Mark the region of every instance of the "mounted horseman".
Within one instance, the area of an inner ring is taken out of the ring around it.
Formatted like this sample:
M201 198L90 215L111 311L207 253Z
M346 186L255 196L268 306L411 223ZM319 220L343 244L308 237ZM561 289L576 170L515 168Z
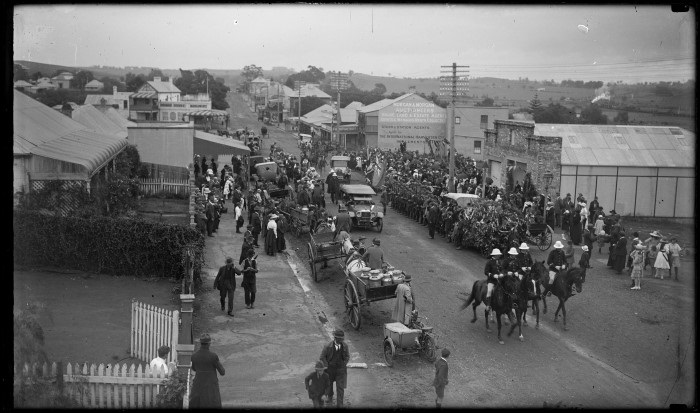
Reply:
M546 296L553 294L559 299L559 305L555 312L554 322L558 322L558 312L562 310L564 329L568 330L566 323L566 312L565 303L573 294L582 292L583 272L582 268L566 268L566 262L561 242L557 241L554 246L555 250L550 253L547 262L549 266L549 279L541 296L543 301L544 308L543 313L547 314ZM540 263L535 263L536 266Z

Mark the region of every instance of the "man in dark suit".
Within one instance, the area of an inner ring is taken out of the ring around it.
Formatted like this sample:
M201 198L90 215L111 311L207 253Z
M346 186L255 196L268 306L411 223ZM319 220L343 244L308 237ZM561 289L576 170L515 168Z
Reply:
M192 384L189 401L189 406L194 409L209 408L222 408L217 372L221 375L225 375L225 370L219 359L218 355L209 350L211 339L208 333L203 333L200 339L200 349L191 356L191 369L196 373Z
M337 328L334 333L334 340L329 343L323 348L320 359L327 368L330 382L327 401L328 405L332 402L333 394L333 382L336 382L337 400L337 407L343 407L343 403L344 391L347 385L347 364L350 358L348 345L344 341L344 332Z
M207 221L206 225L207 229L207 234L209 237L213 237L212 233L214 229L215 221L217 214L215 205L211 196L208 201L205 209L205 213Z
M349 214L346 210L342 210L344 211L338 213L336 217L336 228L335 237L341 231L345 231L350 233L351 225L352 220Z
M562 221L561 223L563 209L564 205L563 199L561 197L559 192L556 193L556 198L554 202L554 208L555 226L557 227L561 227Z
M442 402L444 397L444 393L445 387L448 383L448 365L446 359L450 356L450 351L444 347L441 354L443 356L435 362L435 376L433 384L436 390L436 408L441 408Z
M252 233L254 240L254 245L259 247L258 241L258 237L262 230L262 224L259 213L259 208L256 208L252 214L250 222L253 227L252 229Z
M233 296L236 286L235 279L235 275L241 275L241 271L235 267L232 258L228 257L226 260L226 265L221 267L220 268L214 282L214 288L220 290L220 297L221 309L223 312L227 295L228 297L228 309L227 313L229 316L233 316Z
M428 219L429 235L431 239L434 239L435 232L435 228L437 224L439 217L440 211L434 201L430 201L430 206L428 212Z

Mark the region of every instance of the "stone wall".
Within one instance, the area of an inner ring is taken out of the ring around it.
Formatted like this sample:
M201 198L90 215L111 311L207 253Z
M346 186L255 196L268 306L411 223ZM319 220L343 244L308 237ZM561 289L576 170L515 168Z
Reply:
M530 172L534 183L538 190L544 191L545 185L543 175L548 168L554 177L550 186L550 194L554 188L559 188L560 182L562 141L561 137L547 137L534 135L534 123L509 120L495 120L494 129L485 131L485 141L483 151L485 160L501 162L500 181L506 183L507 159L526 164L526 172Z

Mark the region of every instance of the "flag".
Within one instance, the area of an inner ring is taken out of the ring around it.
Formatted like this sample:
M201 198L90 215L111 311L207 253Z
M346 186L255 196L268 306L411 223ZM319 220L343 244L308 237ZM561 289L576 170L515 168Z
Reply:
M386 167L387 161L386 157L382 157L381 161L377 155L375 166L376 167L372 182L372 187L376 188L380 187L383 183L386 173Z

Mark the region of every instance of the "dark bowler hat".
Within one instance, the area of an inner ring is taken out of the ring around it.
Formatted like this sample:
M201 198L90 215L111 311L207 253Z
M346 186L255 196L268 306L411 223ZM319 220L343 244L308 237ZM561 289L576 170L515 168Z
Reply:
M404 282L410 282L412 279L411 275L409 274L405 274L404 277Z
M344 331L340 329L336 329L333 334L333 337L336 338L340 339L344 339Z
M227 257L226 260L226 264L230 264L233 263L233 259L231 257Z

